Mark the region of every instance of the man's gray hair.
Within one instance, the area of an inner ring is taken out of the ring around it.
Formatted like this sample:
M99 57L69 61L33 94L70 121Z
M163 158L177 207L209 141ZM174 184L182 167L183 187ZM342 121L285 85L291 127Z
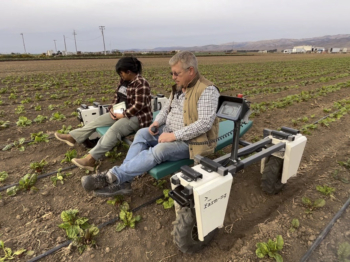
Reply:
M179 62L181 62L182 68L185 70L189 68L189 67L193 67L195 72L198 73L198 65L196 56L192 53L188 51L183 51L174 55L169 61L169 65L172 66L173 66Z

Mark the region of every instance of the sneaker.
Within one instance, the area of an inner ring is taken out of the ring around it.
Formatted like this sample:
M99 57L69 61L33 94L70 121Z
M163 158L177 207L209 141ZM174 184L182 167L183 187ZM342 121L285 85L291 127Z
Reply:
M98 190L94 190L94 195L96 196L105 197L109 197L119 195L123 195L131 193L132 191L130 182L126 182L120 185L119 184L117 181L103 188Z
M81 178L81 182L83 187L86 191L90 191L107 187L109 185L108 181L111 181L112 178L110 177L115 177L114 181L115 180L118 178L108 171L103 171L105 172L93 174L95 175L84 176Z
M57 132L54 133L54 134L57 139L61 141L66 143L68 145L72 147L73 147L76 142L73 137L68 134L69 135L65 134L61 134Z
M73 158L71 161L72 163L81 168L84 169L91 171L94 171L96 166L96 162L93 158L89 159L86 157L84 158L79 159L77 158Z

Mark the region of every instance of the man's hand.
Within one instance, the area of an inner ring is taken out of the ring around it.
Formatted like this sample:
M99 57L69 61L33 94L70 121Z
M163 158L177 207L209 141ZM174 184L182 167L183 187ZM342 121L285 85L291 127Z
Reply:
M159 138L158 141L159 143L170 142L175 141L176 139L175 134L173 133L162 133Z
M159 124L157 121L154 121L149 127L149 133L154 136L154 135L158 134ZM153 133L151 129L154 125L155 128L156 126L157 132L154 133L154 131Z

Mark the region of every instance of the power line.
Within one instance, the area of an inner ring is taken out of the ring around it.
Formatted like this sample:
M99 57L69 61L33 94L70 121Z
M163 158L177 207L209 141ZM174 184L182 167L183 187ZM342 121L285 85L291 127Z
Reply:
M101 30L103 39L104 51L104 55L106 55L106 50L105 46L104 33L105 26L99 26L100 30Z

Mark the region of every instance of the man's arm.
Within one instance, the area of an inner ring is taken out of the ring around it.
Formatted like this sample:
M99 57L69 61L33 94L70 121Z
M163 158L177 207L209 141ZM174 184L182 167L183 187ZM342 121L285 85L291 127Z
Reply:
M205 133L211 129L216 117L216 112L218 104L218 99L220 95L216 87L212 86L208 86L202 93L199 99L197 104L198 116L198 120L191 124L182 128L182 129L175 131L174 133L176 140L186 141Z

